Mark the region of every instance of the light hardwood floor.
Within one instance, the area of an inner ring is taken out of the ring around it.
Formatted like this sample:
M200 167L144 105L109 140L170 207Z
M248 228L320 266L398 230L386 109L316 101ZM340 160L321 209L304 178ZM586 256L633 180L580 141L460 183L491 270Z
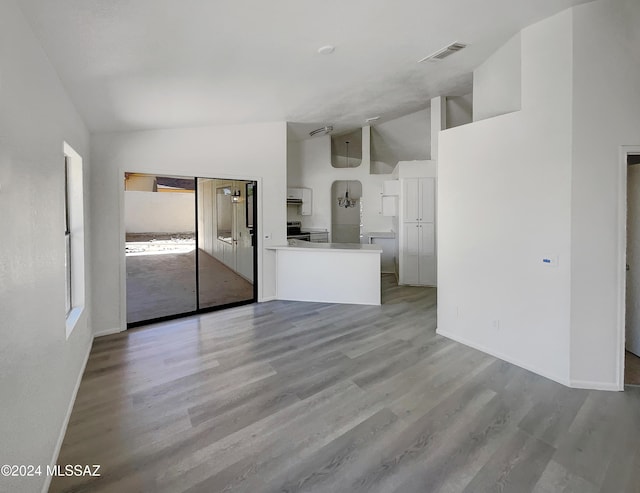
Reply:
M382 307L284 302L257 304L143 328L95 340L60 456L58 464L101 464L101 478L55 478L50 491L135 492L487 492L640 492L640 389L632 388L623 393L573 390L435 334L436 290L396 286L390 276L384 276Z

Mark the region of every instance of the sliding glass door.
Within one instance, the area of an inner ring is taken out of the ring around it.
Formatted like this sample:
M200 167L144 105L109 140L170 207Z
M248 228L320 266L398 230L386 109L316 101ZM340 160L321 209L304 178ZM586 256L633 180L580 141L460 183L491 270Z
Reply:
M253 214L255 183L238 180L198 179L198 207L199 217L198 240L198 253L199 305L201 309L252 301L255 297L254 288L254 237L255 225L248 223ZM248 201L248 193L252 194Z
M255 282L256 268L256 183L251 181L125 173L125 209L127 292L127 325L131 327L155 321L253 302L258 298Z

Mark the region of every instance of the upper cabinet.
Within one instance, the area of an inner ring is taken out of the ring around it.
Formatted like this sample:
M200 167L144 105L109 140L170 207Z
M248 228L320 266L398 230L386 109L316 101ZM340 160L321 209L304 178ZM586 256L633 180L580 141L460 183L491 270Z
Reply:
M435 178L406 178L402 180L403 186L403 222L434 222L435 218Z
M398 213L399 182L399 180L386 180L383 184L383 190L381 198L382 202L382 215L384 216L397 217Z
M304 216L312 214L312 190L308 188L287 188L287 205L295 205L299 206L299 213Z
M303 197L302 192L303 188L287 188L287 203L294 204L298 204L302 202Z

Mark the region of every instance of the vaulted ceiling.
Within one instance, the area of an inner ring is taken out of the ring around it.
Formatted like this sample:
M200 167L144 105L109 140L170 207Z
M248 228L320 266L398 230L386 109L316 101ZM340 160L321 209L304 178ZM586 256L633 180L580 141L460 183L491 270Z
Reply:
M252 0L22 0L18 1L74 103L92 132L276 121L333 123L339 129L362 126L366 117L381 115L380 122L423 108L431 97L443 94L458 95L471 91L471 71L512 35L525 26L585 0ZM469 44L468 48L440 62L416 63L420 59L455 41ZM316 50L325 44L335 45L335 53L321 56Z

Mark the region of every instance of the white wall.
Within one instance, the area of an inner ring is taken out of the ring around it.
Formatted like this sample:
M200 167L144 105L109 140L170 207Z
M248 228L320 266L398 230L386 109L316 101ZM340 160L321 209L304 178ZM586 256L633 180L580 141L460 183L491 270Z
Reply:
M195 232L195 193L166 193L131 191L125 191L125 227L127 233L142 233L146 232L167 233Z
M371 127L371 165L372 173L391 173L399 161L423 160L429 159L431 152L431 143L430 124L431 116L428 108Z
M571 192L572 12L568 10L527 28L521 32L521 57L508 58L513 66L503 67L498 72L522 69L522 110L443 131L439 139L438 238L438 332L491 353L561 382L567 382L569 377L569 336L570 314ZM484 107L481 92L474 94L474 106ZM541 260L548 257L560 260L553 268Z
M287 162L286 122L272 123L102 134L92 135L92 212L95 278L100 280L93 284L93 296L102 301L95 307L93 323L96 331L114 330L124 326L124 313L125 305L122 256L123 252L123 212L120 206L123 196L122 178L124 171L207 177L234 178L258 181L258 216L260 228L258 239L258 300L270 299L275 296L275 253L263 250L267 245L283 244L286 240L286 211L285 207Z
M288 187L304 187L312 189L312 216L302 216L302 223L304 228L317 228L331 230L332 219L331 215L333 198L331 192L333 182L339 180L358 180L362 185L363 221L363 232L378 231L390 231L392 226L391 218L382 215L381 206L381 194L384 180L391 179L390 175L370 174L369 127L363 127L363 160L361 165L356 168L334 168L331 164L331 151L330 136L322 136L288 144L294 148L296 159L289 159L288 182Z
M0 212L0 315L0 464L50 464L57 446L73 394L92 340L89 292L85 298L85 309L67 341L65 331L64 163L63 141L68 142L84 159L84 178L87 185L89 174L89 135L37 40L14 1L0 0ZM46 477L10 478L0 476L0 491L41 491ZM89 232L88 194L85 193L85 232ZM85 270L85 285L89 286L89 266Z
M287 179L288 187L292 187L299 186L302 181L301 173L303 168L302 162L303 156L301 155L302 147L302 142L294 139L293 132L288 131L287 144Z
M294 134L288 128L287 147L287 184L291 187L302 182L300 175L302 169L301 162L302 157L300 156L301 148L301 143L295 139ZM287 221L298 221L302 222L301 207L296 204L289 204L287 207Z
M460 96L447 96L446 101L446 128L451 128L469 123L473 121L473 93Z
M619 347L617 341L619 302L618 281L625 276L623 259L618 258L619 245L617 240L618 200L624 190L618 189L619 145L640 145L640 3L636 0L603 0L575 7L573 45L574 52L573 133L572 215L571 378L579 386L604 386L618 381L619 373L615 370Z
M346 133L331 135L331 158L332 166L338 168L346 168L357 167L362 164L363 151L362 142L362 129L356 127L356 129Z
M473 120L477 121L519 110L521 106L521 67L520 63L521 51L521 37L519 32L475 70L473 76Z

